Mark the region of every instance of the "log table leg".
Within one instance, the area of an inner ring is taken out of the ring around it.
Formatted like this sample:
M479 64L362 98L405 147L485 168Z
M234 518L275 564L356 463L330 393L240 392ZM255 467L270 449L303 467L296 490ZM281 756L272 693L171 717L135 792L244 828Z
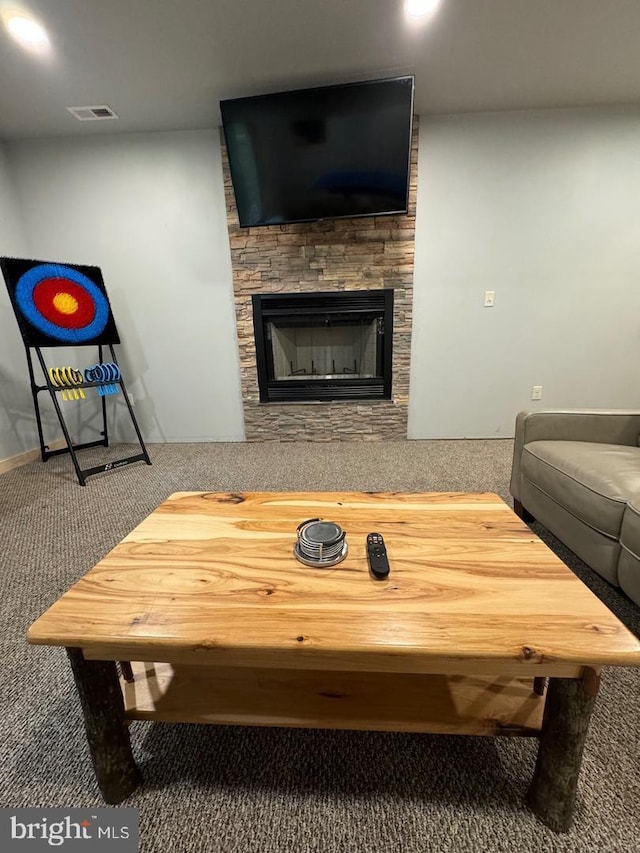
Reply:
M132 683L135 679L134 678L134 674L132 668L131 662L127 661L120 661L119 664L122 676L128 683Z
M586 668L582 679L549 678L538 756L532 782L527 797L528 803L539 818L555 832L567 831L572 825L577 784L588 727L599 684L599 677L594 670Z
M133 757L127 725L124 716L124 703L115 662L86 660L80 648L66 648L81 702L89 748L99 787L106 804L116 805L131 794L141 780L141 775Z
M543 677L536 676L533 680L533 690L536 695L540 696L544 695L544 693L547 683L547 678Z

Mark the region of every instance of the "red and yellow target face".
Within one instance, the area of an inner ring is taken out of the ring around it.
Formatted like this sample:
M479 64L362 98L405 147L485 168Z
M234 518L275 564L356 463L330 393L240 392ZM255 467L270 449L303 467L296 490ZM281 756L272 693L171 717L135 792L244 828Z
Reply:
M99 269L15 259L2 259L2 267L25 343L30 346L96 343L119 343L118 337Z
M32 297L34 305L39 314L57 326L69 329L78 329L88 326L93 322L96 312L94 300L90 296L87 291L75 282L70 280L56 277L43 279L33 289Z

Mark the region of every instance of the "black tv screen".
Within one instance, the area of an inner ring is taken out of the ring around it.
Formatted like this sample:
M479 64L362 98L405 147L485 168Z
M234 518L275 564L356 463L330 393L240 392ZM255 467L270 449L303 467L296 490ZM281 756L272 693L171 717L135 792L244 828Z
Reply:
M240 226L268 225L334 218L406 213L408 200L414 77L410 76L221 101L220 106Z

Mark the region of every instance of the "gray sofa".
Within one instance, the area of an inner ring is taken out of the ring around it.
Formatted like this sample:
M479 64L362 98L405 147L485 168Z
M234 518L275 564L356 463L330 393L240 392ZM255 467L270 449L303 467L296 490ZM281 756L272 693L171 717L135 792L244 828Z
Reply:
M640 412L623 410L557 410L553 411L521 412L517 417L510 491L514 499L514 510L526 521L535 518L594 570L640 605Z

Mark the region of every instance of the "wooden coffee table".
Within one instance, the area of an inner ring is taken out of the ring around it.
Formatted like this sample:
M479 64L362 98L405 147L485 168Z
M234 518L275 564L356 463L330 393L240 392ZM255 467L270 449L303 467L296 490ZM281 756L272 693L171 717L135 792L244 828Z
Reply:
M172 495L33 624L28 633L30 643L66 646L80 695L93 762L104 800L117 804L132 792L140 778L131 752L127 724L132 719L166 721L540 737L538 758L527 800L535 812L553 830L566 830L571 824L582 751L603 665L640 666L640 643L496 494L268 493L179 493ZM334 568L308 568L293 558L296 525L315 516L336 522L346 530L350 553ZM374 581L368 570L364 539L371 530L384 535L392 571L385 581Z

